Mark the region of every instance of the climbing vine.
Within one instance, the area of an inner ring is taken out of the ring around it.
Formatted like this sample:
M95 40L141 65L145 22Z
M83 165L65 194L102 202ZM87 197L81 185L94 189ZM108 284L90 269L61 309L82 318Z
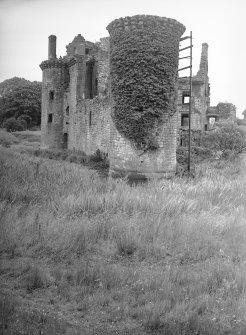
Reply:
M127 29L110 29L110 51L111 73L111 88L113 100L113 107L112 118L116 127L121 134L133 142L137 148L147 150L156 149L158 145L155 139L158 128L165 120L167 116L171 116L175 113L176 89L178 58L178 47L179 39L181 34L179 29L174 29L169 25L165 25L151 16L144 16L144 25L136 25Z

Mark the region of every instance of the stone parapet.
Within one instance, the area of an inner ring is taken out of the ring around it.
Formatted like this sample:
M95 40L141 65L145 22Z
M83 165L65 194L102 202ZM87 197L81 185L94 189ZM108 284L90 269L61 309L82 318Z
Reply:
M161 27L166 28L170 28L180 36L184 33L185 29L185 26L174 19L169 18L150 15L134 15L136 16L121 18L117 19L111 22L106 28L109 32L109 34L112 34L114 30L127 30L146 29L150 28L151 29L155 26L159 25Z
M40 68L43 70L49 68L63 68L67 67L67 61L66 61L62 59L54 59L50 60L46 60L44 61L40 64Z

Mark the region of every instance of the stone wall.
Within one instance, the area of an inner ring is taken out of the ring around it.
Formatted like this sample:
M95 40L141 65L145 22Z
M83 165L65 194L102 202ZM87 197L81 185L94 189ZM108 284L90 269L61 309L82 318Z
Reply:
M136 150L129 139L128 140L118 132L113 122L111 122L111 132L110 137L111 149L109 153L110 165L110 174L113 176L128 176L128 178L138 179L166 177L173 175L176 169L176 148L177 126L177 115L176 113L172 116L166 116L166 122L156 129L158 134L156 138L159 148L155 151L146 151Z
M69 123L71 122L72 126L69 128L69 132L68 149L82 151L87 154L91 154L95 153L98 149L103 152L108 153L110 150L110 105L108 99L102 99L98 97L92 99L88 99L84 100L77 104L76 112L71 115Z
M74 55L69 62L70 83L69 88L69 93L66 99L69 105L69 114L66 118L68 137L68 149L84 151L87 154L92 154L98 150L108 153L109 151L110 124L110 111L109 88L109 38L102 38L96 47L97 51L93 58L87 55ZM92 83L88 80L88 64L93 64L92 75L91 79ZM89 85L92 85L92 98L88 100L90 88ZM74 47L69 44L70 54ZM63 114L66 115L66 107ZM82 40L80 36L78 40Z
M192 96L191 103L192 101L191 118L191 129L197 130L201 130L203 125L202 118L202 111L204 114L204 102L203 93L202 91L204 86L202 82L195 82L193 79L192 84ZM182 127L182 115L188 115L189 113L189 104L187 103L183 103L183 95L186 91L188 95L189 93L190 85L189 81L189 77L188 79L179 79L178 92L178 128ZM188 124L187 126L184 127L188 127Z
M109 53L109 37L105 37L100 39L100 43L98 44L97 65L97 70L98 76L97 74L98 82L98 94L100 98L102 97L109 96L110 92L109 93L110 79L110 74Z
M208 122L206 114L210 104L210 97L209 99L210 91L208 73L208 44L203 42L202 47L200 65L199 69L196 75L192 77L192 97L191 101L192 105L191 112L191 129L197 134L206 130L208 126ZM189 114L189 104L185 104L183 100L183 95L185 94L189 95L190 85L190 79L187 77L183 78L179 78L178 92L178 128L183 128L185 134L188 127L187 122L184 127L182 121L184 117ZM177 140L179 145L180 141L180 136L178 136ZM179 131L179 134L183 133Z

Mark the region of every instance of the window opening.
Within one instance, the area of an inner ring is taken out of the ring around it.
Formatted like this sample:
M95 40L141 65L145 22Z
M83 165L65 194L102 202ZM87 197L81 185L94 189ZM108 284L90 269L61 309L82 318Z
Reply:
M52 123L53 121L53 114L49 113L51 114L48 114L48 123Z
M93 99L97 94L97 87L98 83L97 78L97 70L95 61L90 61L86 63L86 67L85 86L85 99Z
M54 100L54 91L50 91L49 94L49 100Z
M212 127L216 121L215 117L210 117L209 119L209 123Z
M92 99L93 97L93 63L89 62L87 62L86 65L86 72L85 89L85 98L88 99Z
M63 136L63 143L65 150L67 148L68 142L68 133L64 133Z
M183 92L182 99L182 104L189 104L190 102L190 93L188 92Z
M92 113L90 110L89 115L89 127L91 127L92 123Z
M181 126L184 127L188 127L189 125L189 115L187 114L182 114L181 119Z

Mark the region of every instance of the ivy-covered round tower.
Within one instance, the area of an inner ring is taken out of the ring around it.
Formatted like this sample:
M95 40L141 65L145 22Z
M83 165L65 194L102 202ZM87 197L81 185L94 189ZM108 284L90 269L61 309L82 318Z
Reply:
M107 28L110 35L110 63L111 85L112 113L110 168L111 175L126 175L130 178L147 178L168 176L174 174L176 169L176 141L177 115L176 111L179 46L180 37L185 32L185 26L173 19L148 15L137 15L137 16L121 18L110 23Z
M68 70L66 61L62 59L57 59L56 54L56 35L49 35L48 54L48 60L43 61L40 66L43 72L42 87L42 106L41 129L41 149L58 148L63 148L66 141L64 138L63 129L63 114L64 92L68 84Z

